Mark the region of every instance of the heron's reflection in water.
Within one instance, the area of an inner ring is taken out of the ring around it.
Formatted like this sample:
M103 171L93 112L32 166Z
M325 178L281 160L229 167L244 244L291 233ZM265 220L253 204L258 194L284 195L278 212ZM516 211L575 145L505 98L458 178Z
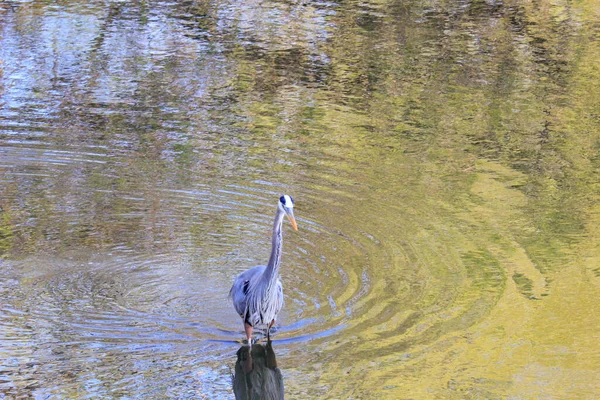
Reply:
M242 400L255 399L284 399L284 389L282 373L277 366L276 357L272 347L272 343L269 339L265 345L259 344L255 344L251 346L242 346L237 352L237 358L233 380L233 389L236 399Z

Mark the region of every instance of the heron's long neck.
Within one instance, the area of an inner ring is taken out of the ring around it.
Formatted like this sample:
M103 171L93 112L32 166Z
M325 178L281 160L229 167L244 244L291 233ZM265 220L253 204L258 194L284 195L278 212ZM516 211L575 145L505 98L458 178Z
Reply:
M272 240L272 246L270 258L263 275L263 279L270 283L274 283L277 278L281 259L282 249L282 224L284 216L284 213L278 206L273 227Z

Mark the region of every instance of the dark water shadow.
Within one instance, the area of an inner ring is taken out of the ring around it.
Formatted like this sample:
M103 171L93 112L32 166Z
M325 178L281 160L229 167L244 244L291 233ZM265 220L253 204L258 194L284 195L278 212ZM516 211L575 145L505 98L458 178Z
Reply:
M232 380L233 390L236 399L242 400L259 399L284 399L284 390L283 377L281 371L277 366L276 357L272 346L272 342L269 339L265 345L259 344L255 344L250 347L245 345L240 347L237 352L237 357L233 379Z

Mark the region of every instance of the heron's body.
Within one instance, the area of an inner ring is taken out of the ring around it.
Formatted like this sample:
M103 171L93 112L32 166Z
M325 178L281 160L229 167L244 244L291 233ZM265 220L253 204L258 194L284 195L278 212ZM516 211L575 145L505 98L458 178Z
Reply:
M229 294L233 301L234 308L243 319L248 342L251 343L251 335L254 327L267 326L267 337L270 329L283 305L283 291L281 282L279 278L279 269L281 260L282 242L282 225L284 216L288 217L293 227L297 229L293 211L293 201L290 196L285 195L280 198L273 227L271 254L267 266L255 266L239 274L235 280Z
M283 305L283 290L281 282L277 277L274 288L267 292L261 283L266 266L259 265L251 268L238 275L231 289L230 294L233 301L234 307L238 314L244 318L244 322L248 322L252 326L258 326L269 325L276 317ZM255 296L249 297L247 294L254 292ZM262 299L269 299L269 301L259 301Z

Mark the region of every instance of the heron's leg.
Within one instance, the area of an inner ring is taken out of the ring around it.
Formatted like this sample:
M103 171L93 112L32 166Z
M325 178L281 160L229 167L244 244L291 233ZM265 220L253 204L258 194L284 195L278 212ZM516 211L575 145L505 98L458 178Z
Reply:
M267 340L270 340L270 330L275 323L275 319L274 318L268 326L267 331Z
M253 328L251 325L246 322L245 323L245 331L249 346L250 345L252 344L251 339Z

